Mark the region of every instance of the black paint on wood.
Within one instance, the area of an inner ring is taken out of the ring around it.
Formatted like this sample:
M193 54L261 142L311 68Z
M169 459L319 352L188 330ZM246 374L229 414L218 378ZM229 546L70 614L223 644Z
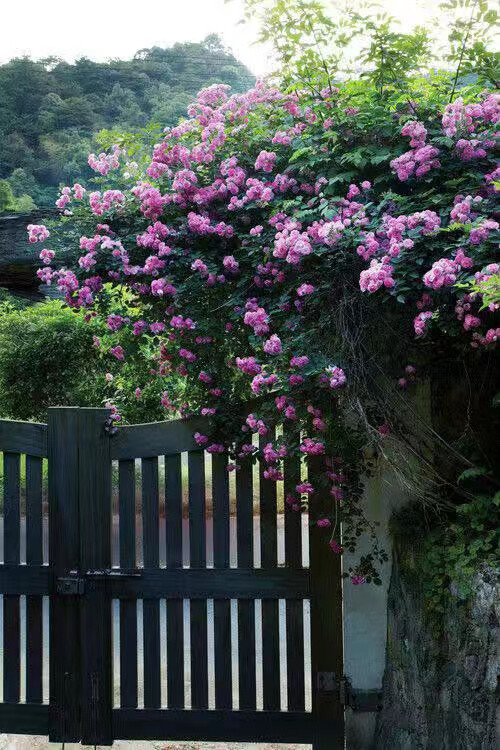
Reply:
M255 645L255 604L253 599L247 600L238 599L238 654L239 676L239 710L256 710L256 668ZM236 475L237 544L237 560L239 569L252 569L254 564L253 490L252 464L250 459L242 459L240 468Z
M280 671L279 648L279 601L262 598L262 605L263 699L264 710L278 710L280 706ZM276 483L264 477L265 464L261 461L259 474L260 482L261 564L263 569L277 569L277 496ZM274 440L275 436L274 429L265 436L261 436L259 442L261 451L266 443Z
M205 486L204 453L198 450L189 452L188 463L189 497L190 558L191 569L204 568L206 564L206 532L205 509ZM208 654L207 631L207 603L203 601L190 601L191 661L191 699L192 707L202 709L208 707Z
M0 450L16 453L25 453L34 456L47 457L47 425L42 424L0 419Z
M78 467L79 409L53 407L48 410L49 510L49 557L53 579L53 585L50 606L50 689L49 738L51 742L77 742L81 739L80 724L81 691L80 634L79 603L77 597L61 596L55 593L55 578L66 574L70 570L79 568L80 554L78 491Z
M48 595L50 592L50 571L49 566L0 564L0 594L9 595L27 595L31 596L40 595Z
M168 570L182 568L182 528L183 506L181 462L181 454L165 456L165 478L166 538L166 564ZM179 599L170 599L167 603L167 694L169 708L184 708L184 643L183 620L183 600Z
M182 556L182 529L183 507L181 461L181 454L165 456L165 479L166 483L165 490L166 528L166 560L167 568L181 568L183 563Z
M223 569L204 568L164 569L165 568L139 570L140 576L112 576L102 579L102 583L110 597L119 599L130 598L161 599L182 598L195 599L254 599L263 597L267 599L294 598L308 598L310 594L310 570L289 570L280 567L266 571L262 569L237 569L233 568Z
M111 564L111 468L109 436L105 430L105 425L109 415L109 409L79 409L79 474L80 560L82 570L109 568ZM82 667L81 712L82 719L81 734L81 744L97 744L104 745L112 743L112 638L111 605L101 581L95 580L86 582L85 596L81 598L81 649Z
M19 564L20 560L20 457L18 453L3 452L4 466L4 559L7 564ZM3 603L4 620L3 627L3 686L5 702L18 702L20 695L20 603L19 596L13 595L5 595Z
M38 735L47 735L49 731L49 706L36 703L0 703L0 726L3 734Z
M7 732L49 733L51 740L109 744L115 739L260 740L313 743L314 750L343 748L344 716L338 693L317 693L317 680L320 670L342 675L341 561L331 553L321 530L312 527L310 534L311 571L302 568L300 515L285 511L285 567L277 567L277 486L260 475L261 569L253 569L253 499L251 462L244 461L236 479L238 569L229 568L229 491L226 456L213 456L214 569L206 569L206 534L204 454L192 444L193 419L168 426L162 444L162 424L125 427L113 450L104 427L109 411L102 409L50 409L48 427L15 423L10 439L5 420L0 421L0 449L4 449L5 564L0 565L0 591L4 596L4 703L0 705L0 726ZM120 456L120 565L123 571L136 569L135 456L142 457L144 568L130 576L104 573L111 565L111 454ZM111 598L120 598L121 678L121 708L112 710ZM303 599L311 597L313 714L304 712ZM51 593L50 709L42 704L42 593ZM27 635L31 650L27 658L27 704L19 705L19 594L27 594ZM256 711L254 599L262 599L264 711ZM180 451L189 448L189 512L190 568L183 569L182 542L182 480ZM279 597L286 600L288 684L288 712L280 712ZM49 462L50 569L42 564L42 461L45 439ZM232 712L230 598L238 598L239 711ZM159 510L158 459L160 453L166 454L166 531L167 569L159 568ZM208 711L207 598L214 599L216 711ZM191 711L184 710L183 598L191 599ZM137 598L144 599L145 709L137 710ZM159 599L167 598L167 640L168 710L161 709ZM26 483L27 503L27 565L20 565L20 451L28 446ZM84 582L80 596L56 594L55 578L78 570ZM301 475L298 452L285 460L285 492L292 492ZM326 513L329 499L317 495L315 510ZM319 460L310 462L310 472L323 470ZM84 576L89 570L100 571L100 575ZM261 445L275 437L267 434Z
M111 450L113 459L149 457L176 454L197 449L197 444L193 435L197 431L204 432L207 428L208 422L206 417L194 417L184 420L176 420L119 427L112 442Z
M314 720L311 713L262 711L224 711L220 710L200 711L114 709L113 715L114 731L116 739L144 739L252 742L256 740L265 742L310 744L312 740L335 737L342 741L343 731L342 725L328 720Z
M303 612L303 602L290 599L286 599L286 640L287 662L287 704L288 710L304 710L305 702L305 672L304 649ZM297 496L296 487L300 482L300 470L299 435L290 428L284 427L284 433L289 447L290 455L284 460L285 530L285 564L287 568L298 569L302 568L302 520L301 513L293 510L290 503L285 502L288 495Z
M231 653L231 612L229 600L214 599L214 637L215 659L215 705L217 709L227 709L232 707L232 676ZM229 478L227 468L227 455L214 455L212 457L212 478L214 545L214 568L219 569L229 569Z
M277 497L276 482L269 480L264 477L264 471L266 467L265 462L261 462L259 468L260 490L260 525L261 547L261 562L262 568L271 569L277 567ZM265 436L261 436L259 440L259 444L261 451L267 443L275 441L275 431L271 430Z
M172 599L167 601L167 692L168 704L170 708L183 708L185 699L184 690L184 641L183 618L183 599Z
M236 472L236 502L237 524L237 562L239 568L250 569L254 567L254 532L253 509L253 487L252 464L250 459L240 459L241 468Z
M331 736L327 734L318 738L313 745L313 750L343 750L344 708L340 701L339 692L321 693L316 689L318 682L318 672L325 671L333 672L339 678L343 673L342 576L341 557L332 553L323 529L312 525L309 532L311 577L311 621L312 707L313 716L318 723L325 719L332 722ZM318 515L329 510L331 499L325 491L325 495L315 495L315 511ZM309 477L324 469L324 459L318 457L309 460Z
M191 451L188 456L189 514L190 550L190 564L191 568L204 568L206 564L206 531L205 508L205 479L204 456L203 451Z
M191 600L190 605L191 656L191 703L193 708L204 709L208 708L208 653L207 630L207 604L205 600Z
M137 604L135 600L120 600L120 706L128 708L137 708L138 677L137 658ZM125 568L134 568L136 564L136 510L135 487L135 462L131 459L126 459L119 462L119 523L120 567Z
M142 500L144 567L147 570L159 568L159 495L158 472L158 458L142 458ZM161 704L160 645L160 624L159 601L145 598L143 604L144 660L144 703L146 708L159 708Z
M42 505L42 458L27 455L26 460L26 561L28 566L35 565L40 566L43 562ZM26 639L27 643L26 656L26 702L41 703L43 698L42 684L43 662L43 648L42 597L30 595L26 600Z

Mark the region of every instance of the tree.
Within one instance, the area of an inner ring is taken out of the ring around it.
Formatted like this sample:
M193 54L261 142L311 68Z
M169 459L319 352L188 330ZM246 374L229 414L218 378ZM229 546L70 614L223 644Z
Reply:
M242 91L254 82L251 74L222 44L214 34L200 44L181 43L169 49L158 47L141 50L130 60L112 60L101 64L83 57L71 65L53 56L36 61L26 57L13 60L0 67L0 177L6 177L18 168L34 175L38 189L26 191L42 206L53 201L53 186L66 179L81 181L89 177L87 162L88 154L79 148L78 143L85 143L89 153L97 149L96 135L102 128L136 132L152 119L159 119L173 126L186 112L186 108L199 88L214 82L228 83L236 91ZM65 161L67 154L62 146L69 131L75 142L74 154Z
M15 199L13 206L14 210L19 213L30 213L36 209L38 209L33 199L29 194L23 194Z
M115 83L109 95L106 97L104 106L107 116L109 122L120 122L126 129L133 129L146 125L146 118L138 103L137 99L134 93L131 89L122 87L119 83Z
M20 132L14 131L5 135L2 141L0 168L0 174L5 176L17 167L21 165L28 169L32 169L35 163L35 151L29 147L26 139Z
M151 109L151 121L161 123L165 126L173 126L177 124L181 117L185 116L187 108L192 101L192 96L184 92L175 91L166 84L160 83L147 91L148 103Z
M10 184L5 180L0 180L0 213L4 212L13 207L14 198Z
M9 176L8 181L16 198L24 194L33 195L37 188L37 184L33 175L22 168L16 168Z

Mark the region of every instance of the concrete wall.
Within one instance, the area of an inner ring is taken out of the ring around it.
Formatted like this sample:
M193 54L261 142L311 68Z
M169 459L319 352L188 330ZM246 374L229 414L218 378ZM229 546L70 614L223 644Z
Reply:
M344 584L344 673L354 689L381 691L386 659L388 595L392 569L392 542L389 533L389 521L393 512L406 504L410 499L408 492L386 459L381 456L376 459L376 465L372 476L365 481L364 504L367 517L374 522L378 522L377 535L381 545L387 552L390 560L381 567L382 585L353 586L347 580ZM348 709L346 713L346 750L370 750L373 745L377 713L373 712L354 712ZM427 380L421 380L415 386L410 398L415 417L427 425L432 424L430 384ZM355 555L344 552L344 564L346 568L370 549L369 540L361 538ZM389 443L386 450L391 454L391 448ZM397 459L393 454L393 460L397 466Z
M376 475L368 480L365 487L365 499L366 511L370 520L379 522L378 533L381 544L389 554L389 561L381 568L382 586L354 586L346 580L344 587L344 671L354 689L364 690L381 689L385 663L387 623L387 598L391 574L391 541L388 534L388 521L394 509L401 507L407 500L397 478L380 458ZM346 713L346 746L348 750L368 750L372 745L375 730L376 712L354 712L348 709ZM361 555L369 551L369 539L360 544L356 555L344 554L344 564L346 568Z

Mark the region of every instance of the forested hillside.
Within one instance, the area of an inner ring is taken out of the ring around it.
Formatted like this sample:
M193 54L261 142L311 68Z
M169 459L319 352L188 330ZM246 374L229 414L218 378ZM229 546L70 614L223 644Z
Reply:
M100 129L121 127L129 131L137 130L150 122L161 123L162 127L175 124L186 112L186 107L201 88L215 82L229 84L234 92L242 92L252 85L254 78L223 44L217 35L210 35L202 43L178 43L167 49L157 47L139 50L132 60L112 60L102 64L82 57L72 65L56 57L33 61L27 57L14 59L0 67L0 210L28 210L35 205L40 207L54 204L59 183L70 184L88 179L93 175L87 164L88 153L94 149L94 136Z

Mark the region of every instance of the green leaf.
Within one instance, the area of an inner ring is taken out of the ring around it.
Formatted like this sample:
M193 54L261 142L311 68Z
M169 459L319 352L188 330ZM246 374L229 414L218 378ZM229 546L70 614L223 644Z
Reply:
M473 467L468 469L461 473L457 479L457 482L460 483L468 479L481 476L485 476L490 473L483 467Z
M294 152L290 158L288 163L293 163L297 161L299 159L306 154L313 152L313 151L312 147L302 147Z
M393 155L389 152L384 152L371 157L370 159L370 163L377 165L385 161L389 160L392 156Z

